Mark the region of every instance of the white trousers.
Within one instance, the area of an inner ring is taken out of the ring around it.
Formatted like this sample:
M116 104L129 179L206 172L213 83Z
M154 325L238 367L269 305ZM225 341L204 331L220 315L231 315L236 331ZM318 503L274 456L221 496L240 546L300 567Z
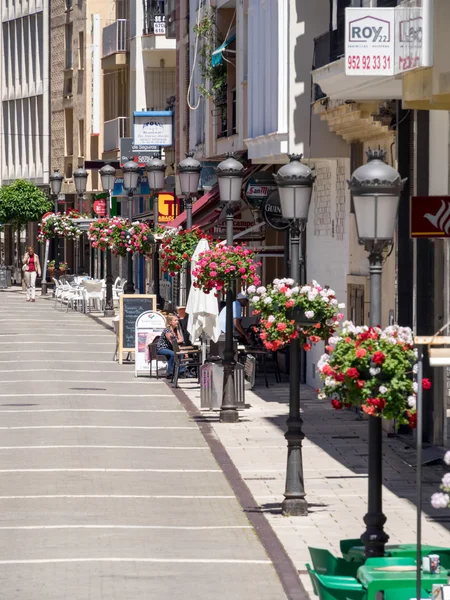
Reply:
M27 300L30 299L35 299L35 286L37 274L36 271L28 272L30 271L25 271L24 274L25 274L25 278L27 294Z

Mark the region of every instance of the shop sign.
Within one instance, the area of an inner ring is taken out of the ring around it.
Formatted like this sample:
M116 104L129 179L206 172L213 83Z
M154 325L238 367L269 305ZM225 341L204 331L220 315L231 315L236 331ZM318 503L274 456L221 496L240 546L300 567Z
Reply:
M345 63L346 75L377 75L390 76L394 75L394 46L395 8L346 8L345 46Z
M280 199L278 190L274 190L262 203L262 216L264 220L272 229L279 230L284 230L290 227L289 221L283 219L281 210Z
M135 113L134 118L134 144L139 145L168 146L172 146L173 142L173 115L171 111L147 111L144 113Z
M134 192L134 196L147 196L151 193L148 182L147 177L140 176L138 180L138 185ZM128 197L128 191L124 189L123 184L123 177L116 177L115 182L114 189L111 196L117 197L124 196Z
M412 196L410 203L410 234L411 238L450 238L450 196Z
M248 221L235 219L233 222L233 233L236 234L245 232L256 224L254 221ZM263 228L261 228L255 231L249 231L247 235L241 237L236 241L243 242L241 241L261 240L265 238L265 234ZM216 224L212 230L213 237L222 239L226 239L226 220L221 220Z
M398 6L396 14L395 45L395 69L396 73L400 73L423 66L422 61L423 24L422 9L415 7L408 7Z
M154 157L161 159L161 147L154 145L139 145L134 143L132 138L120 138L120 166L122 167L127 161L131 160L137 163L141 168L146 166Z
M106 200L104 199L99 199L94 201L93 206L93 211L99 216L104 216L107 214L106 207Z
M175 219L179 214L179 201L173 193L166 192L158 193L158 223L169 223Z
M272 174L267 172L260 172L251 177L246 186L245 195L249 204L255 208L260 208L264 199L277 188Z

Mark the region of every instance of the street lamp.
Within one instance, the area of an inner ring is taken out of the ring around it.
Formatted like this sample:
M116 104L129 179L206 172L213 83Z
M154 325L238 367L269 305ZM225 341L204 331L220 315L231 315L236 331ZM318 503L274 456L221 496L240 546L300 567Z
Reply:
M73 177L75 182L75 186L78 197L78 202L79 206L78 211L81 217L83 206L83 198L86 191L87 185L88 173L83 167L79 167L73 174ZM77 275L78 273L79 247L79 237L76 240L76 267L75 269ZM84 270L83 264L80 269Z
M164 162L154 156L146 165L147 177L150 189L152 191L156 192L164 189L165 181L165 176L166 166ZM159 218L158 215L158 199L156 194L153 202L154 222L155 246L153 258L154 293L156 296L158 308L163 308L163 304L160 292L159 265L159 245L156 239Z
M55 196L54 203L54 212L57 213L58 209L58 196L62 188L63 176L56 168L49 178L50 184L50 193ZM44 263L41 285L41 295L47 295L47 283L46 279L47 273L47 265L49 250L49 241L48 239L45 246ZM59 248L59 241L57 237L54 238L54 252L55 262L59 264L59 258L58 254Z
M112 288L113 284L112 267L112 257L111 250L108 245L106 252L106 298L104 314L105 317L114 317L115 314L114 309L113 293ZM108 193L107 208L107 215L110 216L111 204L111 194L115 184L116 170L109 164L105 164L99 171L101 177L102 187L104 191Z
M402 180L398 172L384 162L385 152L379 149L374 151L369 149L367 163L355 170L348 182L353 199L358 237L369 253L370 275L370 326L381 326L382 299L381 292L382 262L382 252L385 247L393 243L397 212L401 193L406 180ZM369 444L368 473L368 511L364 518L366 529L361 538L365 546L366 557L377 557L384 556L384 549L389 537L384 530L386 518L382 511L382 423L379 417L369 416L368 431Z
M192 229L192 207L193 197L197 195L202 166L200 162L194 158L194 152L190 152L186 153L186 158L178 164L178 169L181 192L185 199L186 221L186 229ZM186 274L186 295L189 294L191 283L190 264L188 262Z
M290 237L291 253L290 274L295 283L300 285L304 284L302 278L301 237L306 225L315 177L309 167L301 162L302 155L292 155L288 164L280 168L275 177L276 182L279 188L280 204L283 218L290 222ZM300 344L298 338L290 341L290 377L289 416L287 420L287 430L285 436L288 448L286 477L285 498L282 504L283 515L302 516L307 514L308 508L305 496L302 457L302 443L304 436L302 429L303 421L300 415Z
M124 181L123 186L126 191L128 191L129 205L129 220L131 226L132 220L132 203L134 191L137 188L139 175L139 167L137 163L133 161L127 161L122 168ZM135 294L135 289L133 281L133 253L129 252L127 257L128 263L128 273L126 285L124 289L124 293L129 294Z
M223 378L223 388L222 403L220 411L220 422L235 422L239 420L235 392L235 356L233 338L234 323L233 318L233 289L227 289L226 298L226 320L225 343L223 366L224 373ZM216 170L219 184L220 200L226 203L226 241L228 246L233 246L233 224L234 204L240 201L244 170L244 166L229 154L226 159L219 164Z

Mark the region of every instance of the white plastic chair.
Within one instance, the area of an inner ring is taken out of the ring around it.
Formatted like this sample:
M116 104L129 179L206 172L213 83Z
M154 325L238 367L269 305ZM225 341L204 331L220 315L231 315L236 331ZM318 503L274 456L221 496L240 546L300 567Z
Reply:
M85 310L90 309L90 304L92 300L96 304L99 311L102 310L105 297L105 293L102 282L97 282L83 281L84 291L84 298L86 303L85 306Z
M78 310L82 310L84 303L84 298L83 291L80 287L70 292L70 295L67 296L67 301L66 314L70 308Z
M53 307L55 308L58 300L59 299L62 292L62 285L57 279L53 277L52 279L54 283L55 286L54 291L54 303Z
M68 303L71 298L75 296L78 296L79 292L79 288L76 288L67 283L62 286L62 290L59 298L60 304L60 309L61 311L64 303Z

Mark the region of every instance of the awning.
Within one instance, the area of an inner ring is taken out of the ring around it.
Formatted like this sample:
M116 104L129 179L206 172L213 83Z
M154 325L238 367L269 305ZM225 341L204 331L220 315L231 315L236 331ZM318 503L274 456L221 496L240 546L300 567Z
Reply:
M212 53L212 66L215 67L222 64L223 58L223 52L232 42L236 40L236 36L237 35L233 34L215 50Z
M192 208L192 212L194 224L198 225L194 217L201 211L209 206L213 207L217 207L220 201L219 189L218 185L216 185L207 193L199 199L193 203ZM187 216L186 211L183 211L176 219L166 224L169 227L178 227L185 224Z

